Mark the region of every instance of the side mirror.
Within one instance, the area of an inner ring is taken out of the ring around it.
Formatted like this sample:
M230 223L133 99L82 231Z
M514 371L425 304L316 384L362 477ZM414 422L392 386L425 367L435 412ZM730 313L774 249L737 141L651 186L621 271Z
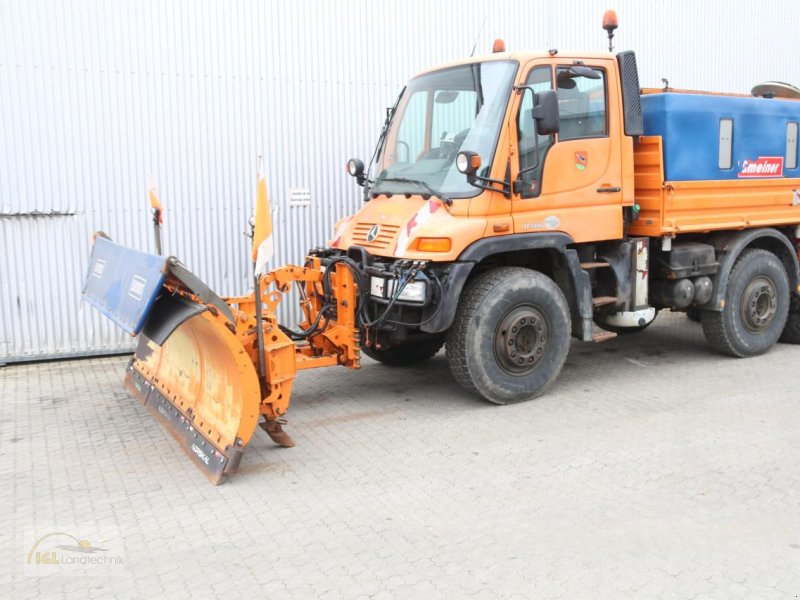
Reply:
M363 186L365 182L364 163L359 159L353 158L347 161L346 170L349 175L356 178L357 184Z
M546 90L535 94L533 99L534 107L532 110L532 115L536 123L536 131L538 135L549 135L558 133L559 129L559 108L557 92L553 90Z
M481 158L477 153L469 151L462 151L458 153L456 160L456 166L459 172L463 173L469 177L473 177L477 172L481 165Z

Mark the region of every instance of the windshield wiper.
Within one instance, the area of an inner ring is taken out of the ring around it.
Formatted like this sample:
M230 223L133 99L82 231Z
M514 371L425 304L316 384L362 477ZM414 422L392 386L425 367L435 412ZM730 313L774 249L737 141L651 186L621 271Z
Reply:
M431 186L422 180L402 177L388 177L384 178L379 178L375 183L391 182L404 183L408 183L416 185L426 190L429 194L438 198L444 202L448 206L452 205L452 199L431 187Z
M369 168L374 162L380 158L384 142L388 133L390 125L405 91L407 87L403 87L400 93L397 97L392 107L388 108L385 121L372 156L368 164L367 171L369 175ZM375 182L366 177L363 194L364 201L368 201L370 196L370 188Z

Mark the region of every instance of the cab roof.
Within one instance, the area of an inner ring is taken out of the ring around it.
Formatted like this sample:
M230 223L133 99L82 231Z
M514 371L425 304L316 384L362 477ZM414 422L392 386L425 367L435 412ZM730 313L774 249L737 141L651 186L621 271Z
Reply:
M555 55L551 56L549 51L516 51L512 52L503 52L465 58L441 64L424 70L416 74L415 77L448 68L485 62L495 61L514 60L522 64L534 59L545 58L561 59L570 61L575 60L615 59L615 55L610 53L571 51L562 52L558 50Z

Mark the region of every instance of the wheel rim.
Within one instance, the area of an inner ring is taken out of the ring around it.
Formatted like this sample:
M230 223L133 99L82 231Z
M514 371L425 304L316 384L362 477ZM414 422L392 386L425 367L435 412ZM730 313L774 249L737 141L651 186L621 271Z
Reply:
M546 318L537 308L529 305L523 305L510 309L500 321L495 331L495 356L498 363L505 371L513 375L525 375L535 369L544 355L549 339L549 330Z
M777 313L778 301L778 296L775 284L770 278L760 276L753 279L745 289L742 296L740 309L742 321L746 328L752 332L760 332L769 326Z

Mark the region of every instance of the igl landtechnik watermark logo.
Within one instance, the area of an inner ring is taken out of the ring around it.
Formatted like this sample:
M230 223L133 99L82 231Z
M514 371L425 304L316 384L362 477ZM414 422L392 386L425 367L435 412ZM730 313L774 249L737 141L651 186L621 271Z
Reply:
M57 575L62 576L79 576L100 575L105 576L122 575L127 573L121 543L121 537L107 533L103 536L97 535L75 535L67 529L55 529L37 536L32 533L29 539L35 540L29 545L25 559L25 574L35 576Z

